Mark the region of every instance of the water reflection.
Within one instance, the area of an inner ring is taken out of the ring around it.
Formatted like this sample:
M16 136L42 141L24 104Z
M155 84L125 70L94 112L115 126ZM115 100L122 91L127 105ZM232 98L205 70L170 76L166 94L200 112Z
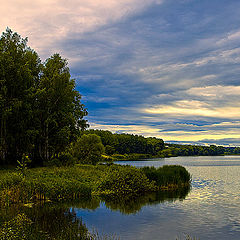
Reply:
M137 196L115 197L116 198L110 197L96 197L89 199L83 199L73 202L65 203L65 205L74 209L82 209L95 210L100 207L100 204L103 203L109 209L113 211L118 211L124 214L134 214L140 211L143 206L154 205L165 202L165 201L172 202L185 199L190 191L190 186L180 188L173 191L160 191L146 194L141 196Z
M143 206L154 205L167 201L173 202L180 199L181 200L185 199L190 190L189 186L175 191L161 191L152 193L137 197L117 198L113 199L107 198L100 198L96 197L87 199L82 199L78 201L65 203L38 203L31 205L12 205L11 207L5 208L0 210L0 236L1 234L1 228L4 222L12 221L17 216L20 214L24 214L29 219L33 222L30 229L24 230L33 237L37 237L40 239L88 239L88 230L86 226L82 221L81 216L77 216L76 212L80 209L95 210L99 208L103 203L109 209L120 212L125 215L135 214L141 210Z
M89 235L88 230L86 226L81 219L77 218L75 211L61 204L55 204L51 203L45 204L38 203L31 207L27 207L16 205L10 207L5 209L1 209L0 214L2 218L0 225L0 239L5 239L2 235L7 231L7 235L11 234L12 228L14 232L13 237L17 239L24 233L27 239L83 239L87 240ZM6 224L11 226L10 232L8 234L9 228L5 228ZM11 237L6 239L12 239Z
M165 202L165 201L172 202L185 199L190 191L190 186L180 188L173 191L161 191L150 193L140 196L132 196L109 198L111 197L95 197L87 199L82 199L73 202L63 203L61 205L65 205L65 207L69 207L72 209L82 209L95 210L100 207L101 203L102 203L109 209L113 211L118 211L124 214L134 214L140 211L143 206L154 205Z
M161 191L152 193L137 197L129 197L121 198L119 197L114 199L104 198L105 206L110 209L114 211L119 211L124 214L135 214L141 210L143 206L151 205L155 205L166 201L173 202L177 200L181 200L185 199L188 194L190 190L190 187L183 187L185 188L181 188L174 191Z

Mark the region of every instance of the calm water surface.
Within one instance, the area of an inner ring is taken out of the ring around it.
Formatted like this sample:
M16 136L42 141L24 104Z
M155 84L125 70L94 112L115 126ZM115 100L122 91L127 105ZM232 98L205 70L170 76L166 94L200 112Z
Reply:
M56 233L75 219L81 219L85 223L89 230L96 229L101 233L112 234L116 234L123 240L135 240L139 239L150 240L176 240L176 237L183 237L185 233L197 237L201 240L240 240L240 156L232 156L208 157L183 157L164 159L157 159L145 161L127 162L119 162L119 164L130 164L138 167L147 166L153 166L158 167L164 165L176 164L185 166L192 176L192 187L190 191L187 188L177 192L161 192L143 196L137 199L121 201L117 200L113 201L94 199L73 204L68 204L56 205L54 204L39 206L24 210L29 215L35 218L35 222L41 221L41 225L49 231L55 231ZM16 213L20 209L11 209L5 213L6 217Z

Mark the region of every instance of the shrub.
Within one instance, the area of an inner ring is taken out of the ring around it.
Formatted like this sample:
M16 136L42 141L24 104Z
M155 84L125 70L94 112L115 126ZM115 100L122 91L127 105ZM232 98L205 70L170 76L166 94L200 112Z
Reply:
M154 183L149 181L146 176L141 170L134 167L126 166L111 166L113 167L109 167L109 172L106 176L104 180L102 181L98 187L98 190L100 194L108 194L119 195L136 194L146 192L154 191L156 189L154 185Z
M48 161L44 162L44 166L49 167L53 167L54 166L58 167L62 166L62 165L61 161L57 158L53 158Z
M76 160L70 153L61 153L58 158L62 165L63 166L73 166L75 164Z
M176 165L165 165L165 166L157 168L153 167L144 167L140 169L146 174L147 178L151 181L155 181L157 185L161 187L162 186L176 185L187 184L191 181L191 177L189 172L182 166Z
M109 155L110 155L114 154L116 150L115 149L113 146L107 145L105 147L105 153Z
M84 134L78 139L76 143L72 145L71 151L72 151L74 157L76 157L80 163L87 164L94 164L94 165L102 159L101 156L104 152L104 147L101 141L101 138L95 134L90 134L86 135Z
M58 155L60 156L56 157L55 157L44 163L44 166L51 167L55 166L59 167L64 166L72 166L76 163L76 159L69 153L68 152L66 153L62 153Z
M23 153L21 161L17 161L18 165L17 168L18 172L19 170L24 177L26 175L26 171L28 166L31 162L31 161L28 155L24 154Z

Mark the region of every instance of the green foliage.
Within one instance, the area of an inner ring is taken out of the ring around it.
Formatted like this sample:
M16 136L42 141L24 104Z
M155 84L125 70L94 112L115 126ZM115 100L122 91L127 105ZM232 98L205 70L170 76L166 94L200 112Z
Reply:
M64 153L61 153L56 157L53 158L48 161L45 162L45 166L51 167L55 166L59 167L64 166L73 166L76 162L77 161L76 158L73 157L71 153L67 152L62 152Z
M27 46L27 39L22 39L17 33L13 33L10 29L7 28L0 38L0 164L8 164L20 158L24 152L30 152L33 148L33 140L35 137L37 132L34 126L34 115L33 113L34 109L33 105L34 101L35 87L39 81L39 72L41 68L40 60L36 52L35 52Z
M31 160L27 155L23 154L22 157L21 161L18 161L17 159L18 167L17 165L17 170L20 171L23 176L25 176L28 165L31 163Z
M102 142L105 147L105 153L112 156L114 160L137 160L145 158L159 157L160 158L182 156L200 156L236 154L240 154L240 147L225 147L212 145L210 146L188 145L172 144L164 144L163 140L158 138L150 137L146 138L142 136L135 135L129 134L123 134L113 133L109 131L101 130L95 130L91 129L91 130L84 131L84 134L95 134L101 137Z
M62 167L42 168L26 169L27 173L25 177L23 177L16 172L18 171L2 170L0 173L0 203L4 205L19 202L30 202L34 200L54 200L58 201L63 200L72 200L90 196L93 194L120 194L124 195L133 194L140 194L144 192L155 191L156 187L152 181L147 178L143 171L134 167L114 165L99 165L95 166L89 165L78 165L73 167Z
M10 188L17 185L21 182L22 182L22 176L18 174L18 172L11 170L1 170L0 173L0 191L4 189Z
M73 154L74 157L77 158L80 163L89 164L95 164L100 161L101 161L101 156L104 152L104 147L101 141L101 138L95 134L91 134L85 135L85 134L78 138L77 140L73 145L71 150Z
M42 168L28 169L25 178L22 177L14 171L1 171L0 180L0 201L3 205L18 202L27 202L35 200L45 200L49 199L58 201L65 199L71 200L72 199L77 199L83 196L90 196L92 191L98 180L98 177L103 174L97 169L93 169L89 167L81 166L83 167L64 167Z
M148 180L146 176L141 170L134 167L126 166L113 166L109 168L109 173L106 175L104 179L98 187L97 191L98 190L100 194L108 194L120 196L127 195L132 194L130 195L136 194L153 191L156 189L153 183Z
M131 154L114 154L111 156L114 162L115 161L133 161L149 158L152 156L148 154L147 154L129 153Z
M164 148L164 143L162 139L153 138L153 137L146 138L142 136L130 134L118 134L116 133L114 134L109 131L99 130L95 130L91 129L84 132L84 134L95 134L101 137L102 142L106 149L106 154L112 155L115 154L127 155L136 154L148 154L152 156L156 156L158 152Z
M166 144L166 145L165 149L164 149L158 153L158 157L164 157L183 156L212 156L225 155L229 155L240 154L240 148L238 147L227 147L211 145L209 146L190 145L170 144Z
M114 147L110 145L106 145L105 148L105 153L109 155L110 155L114 154L116 150L115 149Z
M88 113L81 102L81 95L75 89L75 81L71 78L69 70L66 60L61 58L60 54L55 54L42 63L36 52L27 46L27 39L22 39L21 36L7 28L5 32L0 36L0 165L17 164L17 160L21 158L24 152L32 159L34 165L38 165L53 158L58 157L60 153L65 151L66 147L75 139L79 132L88 126L84 118Z
M49 160L53 157L59 157L59 153L63 152L69 144L74 136L77 135L78 131L84 129L87 125L83 118L87 113L80 101L81 97L78 91L75 90L75 81L71 78L69 70L67 66L67 61L58 54L54 54L53 56L47 59L44 65L37 92L37 96L38 100L36 108L38 112L38 120L40 136L38 146L43 150L40 157L45 160Z
M168 148L164 149L158 152L157 157L163 158L168 157L173 157L178 156L178 153L175 148Z
M184 167L177 165L165 165L165 166L157 168L153 167L144 167L140 169L145 173L145 174L149 180L153 181L160 187L169 187L179 185L190 184L191 178L190 174Z
M69 167L35 168L26 170L27 172L26 176L19 175L17 171L11 170L0 170L0 204L4 205L19 202L30 202L34 200L54 200L58 201L63 200L72 200L90 196L93 194L125 196L128 195L140 194L145 192L154 191L160 187L166 187L186 184L190 184L190 175L183 166L166 166L157 169L147 167L140 169L131 166L109 165L76 165L72 167Z

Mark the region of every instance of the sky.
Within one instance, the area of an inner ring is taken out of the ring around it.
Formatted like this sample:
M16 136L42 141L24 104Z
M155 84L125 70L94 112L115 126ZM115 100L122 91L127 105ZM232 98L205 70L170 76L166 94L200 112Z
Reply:
M60 53L62 57L68 59L71 75L76 81L76 88L82 95L82 100L88 110L89 114L87 118L92 128L102 129L120 133L127 133L158 137L167 142L190 144L213 144L229 146L240 146L240 4L240 0L97 0L10 0L1 2L0 11L0 29L2 33L7 26L24 37L29 37L29 46L37 51L43 61L55 53Z

